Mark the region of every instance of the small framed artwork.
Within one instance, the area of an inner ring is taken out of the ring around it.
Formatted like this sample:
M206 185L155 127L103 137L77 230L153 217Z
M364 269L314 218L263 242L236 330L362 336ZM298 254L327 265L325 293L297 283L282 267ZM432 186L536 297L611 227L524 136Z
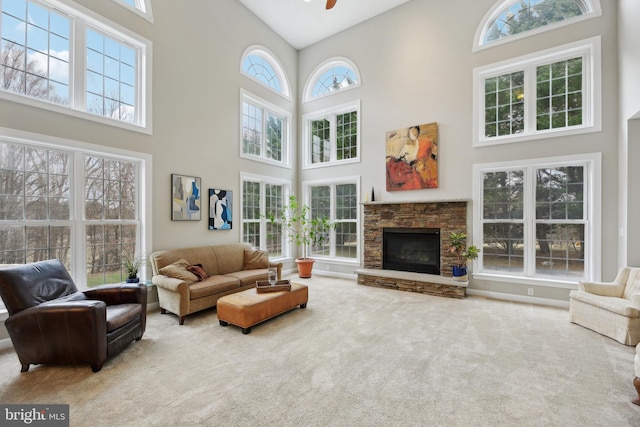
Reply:
M228 230L232 229L232 191L215 189L209 189L209 221L208 230Z
M201 218L201 178L197 177L175 174L171 174L172 188L172 213L171 219L177 221L199 221Z

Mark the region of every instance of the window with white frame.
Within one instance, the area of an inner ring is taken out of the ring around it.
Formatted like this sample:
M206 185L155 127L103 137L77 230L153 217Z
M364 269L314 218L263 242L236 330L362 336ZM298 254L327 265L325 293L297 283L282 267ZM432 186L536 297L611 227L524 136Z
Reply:
M243 90L241 94L242 116L241 127L240 156L263 161L283 166L289 166L289 142L291 114Z
M330 164L359 162L360 150L360 101L339 106L326 110L305 115L303 119L305 148L305 155L304 166L307 168L323 166Z
M305 86L303 102L305 102L328 95L357 87L361 84L359 72L354 63L346 58L331 58L318 66L311 74Z
M600 86L600 38L591 39L480 68L474 69L474 144L478 146L597 131L601 129Z
M575 283L581 280L597 280L599 275L600 220L596 207L600 202L600 154L538 160L474 166L474 194L477 199L474 228L474 240L481 248L477 272L480 276L485 275Z
M498 0L483 18L476 32L474 50L478 50L543 32L566 25L597 17L602 14L599 0Z
M13 0L1 2L2 16L0 23L1 42L0 49L0 66L2 70L0 96L17 101L118 126L150 132L150 104L146 103L150 88L150 66L151 42L79 6L73 8L70 3L57 0Z
M290 255L281 224L277 220L271 221L271 215L275 216L283 207L291 186L289 182L261 176L242 173L241 177L242 189L242 241L251 244L253 248L267 250L271 258L282 258Z
M153 22L153 19L151 9L151 5L150 0L113 0L117 3L125 7L135 13L139 15L150 22Z
M290 93L289 84L283 68L275 56L268 50L261 46L251 46L244 52L241 62L241 73L265 86L271 90L283 96L290 100Z
M120 255L124 253L141 254L144 250L146 238L142 225L141 198L145 191L147 182L142 173L146 159L111 154L69 146L56 145L44 140L0 136L0 238L3 243L0 253L0 264L27 263L56 258L61 260L81 288L124 281L126 274L122 271Z
M310 246L310 254L315 257L328 257L348 261L357 261L359 254L359 242L358 233L359 215L358 178L345 178L331 181L306 183L305 190L308 194L311 219L328 218L333 225L332 229L328 232L322 243Z

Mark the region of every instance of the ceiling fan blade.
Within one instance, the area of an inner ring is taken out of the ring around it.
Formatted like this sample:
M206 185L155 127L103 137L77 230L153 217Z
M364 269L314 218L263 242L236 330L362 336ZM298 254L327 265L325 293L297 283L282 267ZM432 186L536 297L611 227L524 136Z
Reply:
M332 9L335 5L337 1L338 0L327 0L326 5L326 10Z

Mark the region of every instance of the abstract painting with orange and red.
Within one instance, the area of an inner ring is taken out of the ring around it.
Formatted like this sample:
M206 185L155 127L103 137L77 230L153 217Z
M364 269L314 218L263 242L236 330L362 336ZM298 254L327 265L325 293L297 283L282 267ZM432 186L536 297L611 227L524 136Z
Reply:
M412 126L407 128L386 132L386 191L394 191L438 188L438 126L436 122L427 124Z

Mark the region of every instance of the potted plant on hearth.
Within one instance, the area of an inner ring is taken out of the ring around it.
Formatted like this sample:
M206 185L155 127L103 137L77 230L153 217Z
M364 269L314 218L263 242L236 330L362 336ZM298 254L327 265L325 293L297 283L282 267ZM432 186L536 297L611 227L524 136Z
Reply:
M315 259L308 257L308 249L310 245L320 245L327 239L328 233L333 226L328 218L324 217L320 218L315 218L311 217L310 207L299 202L295 195L290 195L288 199L288 203L276 213L270 213L267 215L272 223L279 222L287 234L290 243L294 243L302 249L302 257L296 258L295 261L298 267L299 277L304 278L310 278Z
M452 265L452 276L454 280L461 281L468 281L467 261L476 259L481 251L474 245L468 246L466 245L467 239L467 235L464 233L459 233L451 232L448 239L448 247L447 251L450 253L455 253L457 257L457 263Z
M126 283L139 283L139 279L138 274L139 270L142 266L146 264L146 259L143 257L138 257L133 254L128 252L122 253L120 258L123 271L127 277L126 279Z

